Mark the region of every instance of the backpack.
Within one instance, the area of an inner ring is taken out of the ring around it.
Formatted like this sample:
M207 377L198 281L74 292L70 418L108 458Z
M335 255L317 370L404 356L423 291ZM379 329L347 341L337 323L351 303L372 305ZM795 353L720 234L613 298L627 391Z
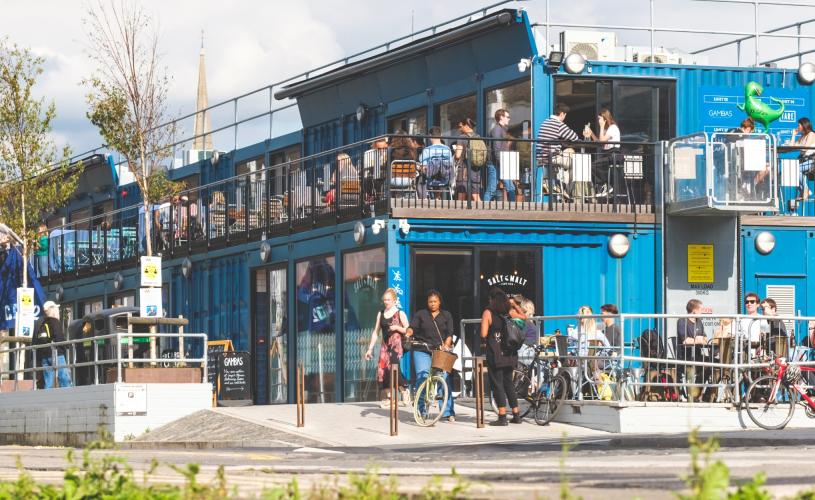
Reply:
M449 155L433 155L427 162L427 171L428 185L431 187L448 187L453 177L453 165Z
M477 135L473 135L469 140L470 160L470 165L473 169L486 167L489 155L489 150L485 142Z
M523 328L516 323L513 319L506 315L502 315L502 319L504 320L504 331L501 337L501 347L502 351L515 353L523 346L525 338Z

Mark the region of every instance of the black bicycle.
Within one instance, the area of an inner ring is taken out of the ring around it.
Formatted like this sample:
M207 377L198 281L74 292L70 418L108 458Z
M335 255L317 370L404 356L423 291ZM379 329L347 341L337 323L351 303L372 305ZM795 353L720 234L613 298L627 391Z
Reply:
M546 351L546 346L534 346L535 355L529 364L519 362L517 367L513 371L513 384L515 388L521 417L526 417L533 409L535 421L538 425L546 425L556 417L568 393L568 380L563 374L556 372L560 366L557 357L548 360L540 355ZM492 408L497 414L498 408L493 395L491 399Z

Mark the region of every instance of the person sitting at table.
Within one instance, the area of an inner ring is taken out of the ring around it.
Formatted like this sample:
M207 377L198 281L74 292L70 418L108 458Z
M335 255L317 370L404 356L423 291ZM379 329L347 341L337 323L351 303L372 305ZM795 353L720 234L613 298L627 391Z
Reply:
M704 326L700 318L688 317L677 320L677 339L675 356L677 360L690 361L703 361L701 345L707 344L707 338L705 334ZM684 375L686 383L702 383L704 374L702 369L697 370L695 366L684 365ZM693 315L702 314L703 303L697 299L690 299L686 305L686 313ZM687 386L688 399L698 400L701 390L697 387Z
M776 352L776 346L773 339L779 337L788 338L788 334L784 322L778 319L771 319L767 321L767 326L761 333L760 343L762 352L767 353L773 352L777 356L781 356L786 357L789 350L784 347L778 346L779 348L784 349L784 352ZM772 317L777 316L777 304L775 300L771 298L764 298L761 302L762 311L764 316L768 316Z
M331 175L329 190L326 193L323 198L323 202L327 204L333 203L336 198L337 188L339 187L341 192L342 181L358 179L358 173L357 169L354 165L351 158L348 154L343 152L337 155L337 167ZM339 172L340 184L337 183L337 173Z
M209 210L210 238L214 238L225 234L226 226L226 213L227 207L224 193L220 191L214 191L212 194L210 203L208 208Z
M589 305L583 305L578 309L579 324L575 333L578 344L578 352L580 356L602 356L606 354L611 345L603 331L598 328L596 319L588 316L594 315L593 311ZM598 360L593 360L592 365L593 373L597 373L601 370Z
M584 128L583 135L585 139L605 143L602 147L602 152L597 154L596 160L594 163L594 184L600 187L597 192L597 197L605 197L613 192L613 188L608 185L610 168L620 163L620 148L621 132L612 114L608 108L602 108L597 117L598 133L596 136L588 123Z
M371 201L379 194L381 194L384 181L383 176L383 170L388 162L388 137L381 137L371 141L371 148L364 153L363 160L363 173L364 177L363 184L363 191L366 197Z

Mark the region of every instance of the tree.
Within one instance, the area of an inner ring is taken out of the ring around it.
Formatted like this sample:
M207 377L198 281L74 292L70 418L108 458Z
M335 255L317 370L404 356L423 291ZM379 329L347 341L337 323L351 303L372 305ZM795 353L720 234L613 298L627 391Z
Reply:
M0 219L19 235L23 244L23 285L27 284L28 252L37 238L37 224L42 222L58 207L64 206L74 192L82 167L81 163L73 168L69 166L70 149L66 146L59 151L50 135L55 112L55 105L33 97L33 89L42 71L43 59L32 54L30 50L10 43L6 40L0 40Z
M169 122L166 103L169 84L166 68L161 65L158 49L158 28L150 16L138 3L123 0L107 3L100 0L88 11L84 22L89 44L89 55L98 65L97 71L85 83L91 88L87 98L89 109L87 116L98 129L109 147L122 155L142 195L146 248L147 255L152 255L152 247L150 211L152 204L168 197L182 189L182 184L168 181L162 164L171 154L173 127Z

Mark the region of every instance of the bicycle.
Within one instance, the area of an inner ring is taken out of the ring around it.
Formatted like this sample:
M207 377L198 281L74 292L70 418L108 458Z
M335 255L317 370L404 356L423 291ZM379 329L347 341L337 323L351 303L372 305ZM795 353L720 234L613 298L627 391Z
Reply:
M513 383L518 401L520 417L525 417L534 409L535 422L539 425L546 425L556 417L568 393L568 379L561 373L555 374L555 369L559 368L559 364L556 360L551 362L541 358L541 353L547 350L546 346L538 345L533 347L535 354L532 360L528 365L520 362L513 372ZM498 409L494 396L490 397L493 410L497 415Z
M807 393L805 385L801 383L802 377L802 372L815 372L815 367L807 367L795 365L790 366L784 359L779 357L769 369L773 374L762 376L753 381L746 392L744 403L749 417L755 424L764 429L771 430L783 429L790 421L798 404L804 405L807 417L815 419L815 402ZM799 396L805 400L800 402Z
M434 425L441 417L448 401L449 393L446 381L444 377L445 370L433 362L431 366L431 370L428 376L416 390L413 396L413 409L414 419L418 425L425 427ZM455 354L449 352L431 348L428 344L420 342L412 342L413 347L422 346L429 350L432 357L434 352L442 352L455 356Z

